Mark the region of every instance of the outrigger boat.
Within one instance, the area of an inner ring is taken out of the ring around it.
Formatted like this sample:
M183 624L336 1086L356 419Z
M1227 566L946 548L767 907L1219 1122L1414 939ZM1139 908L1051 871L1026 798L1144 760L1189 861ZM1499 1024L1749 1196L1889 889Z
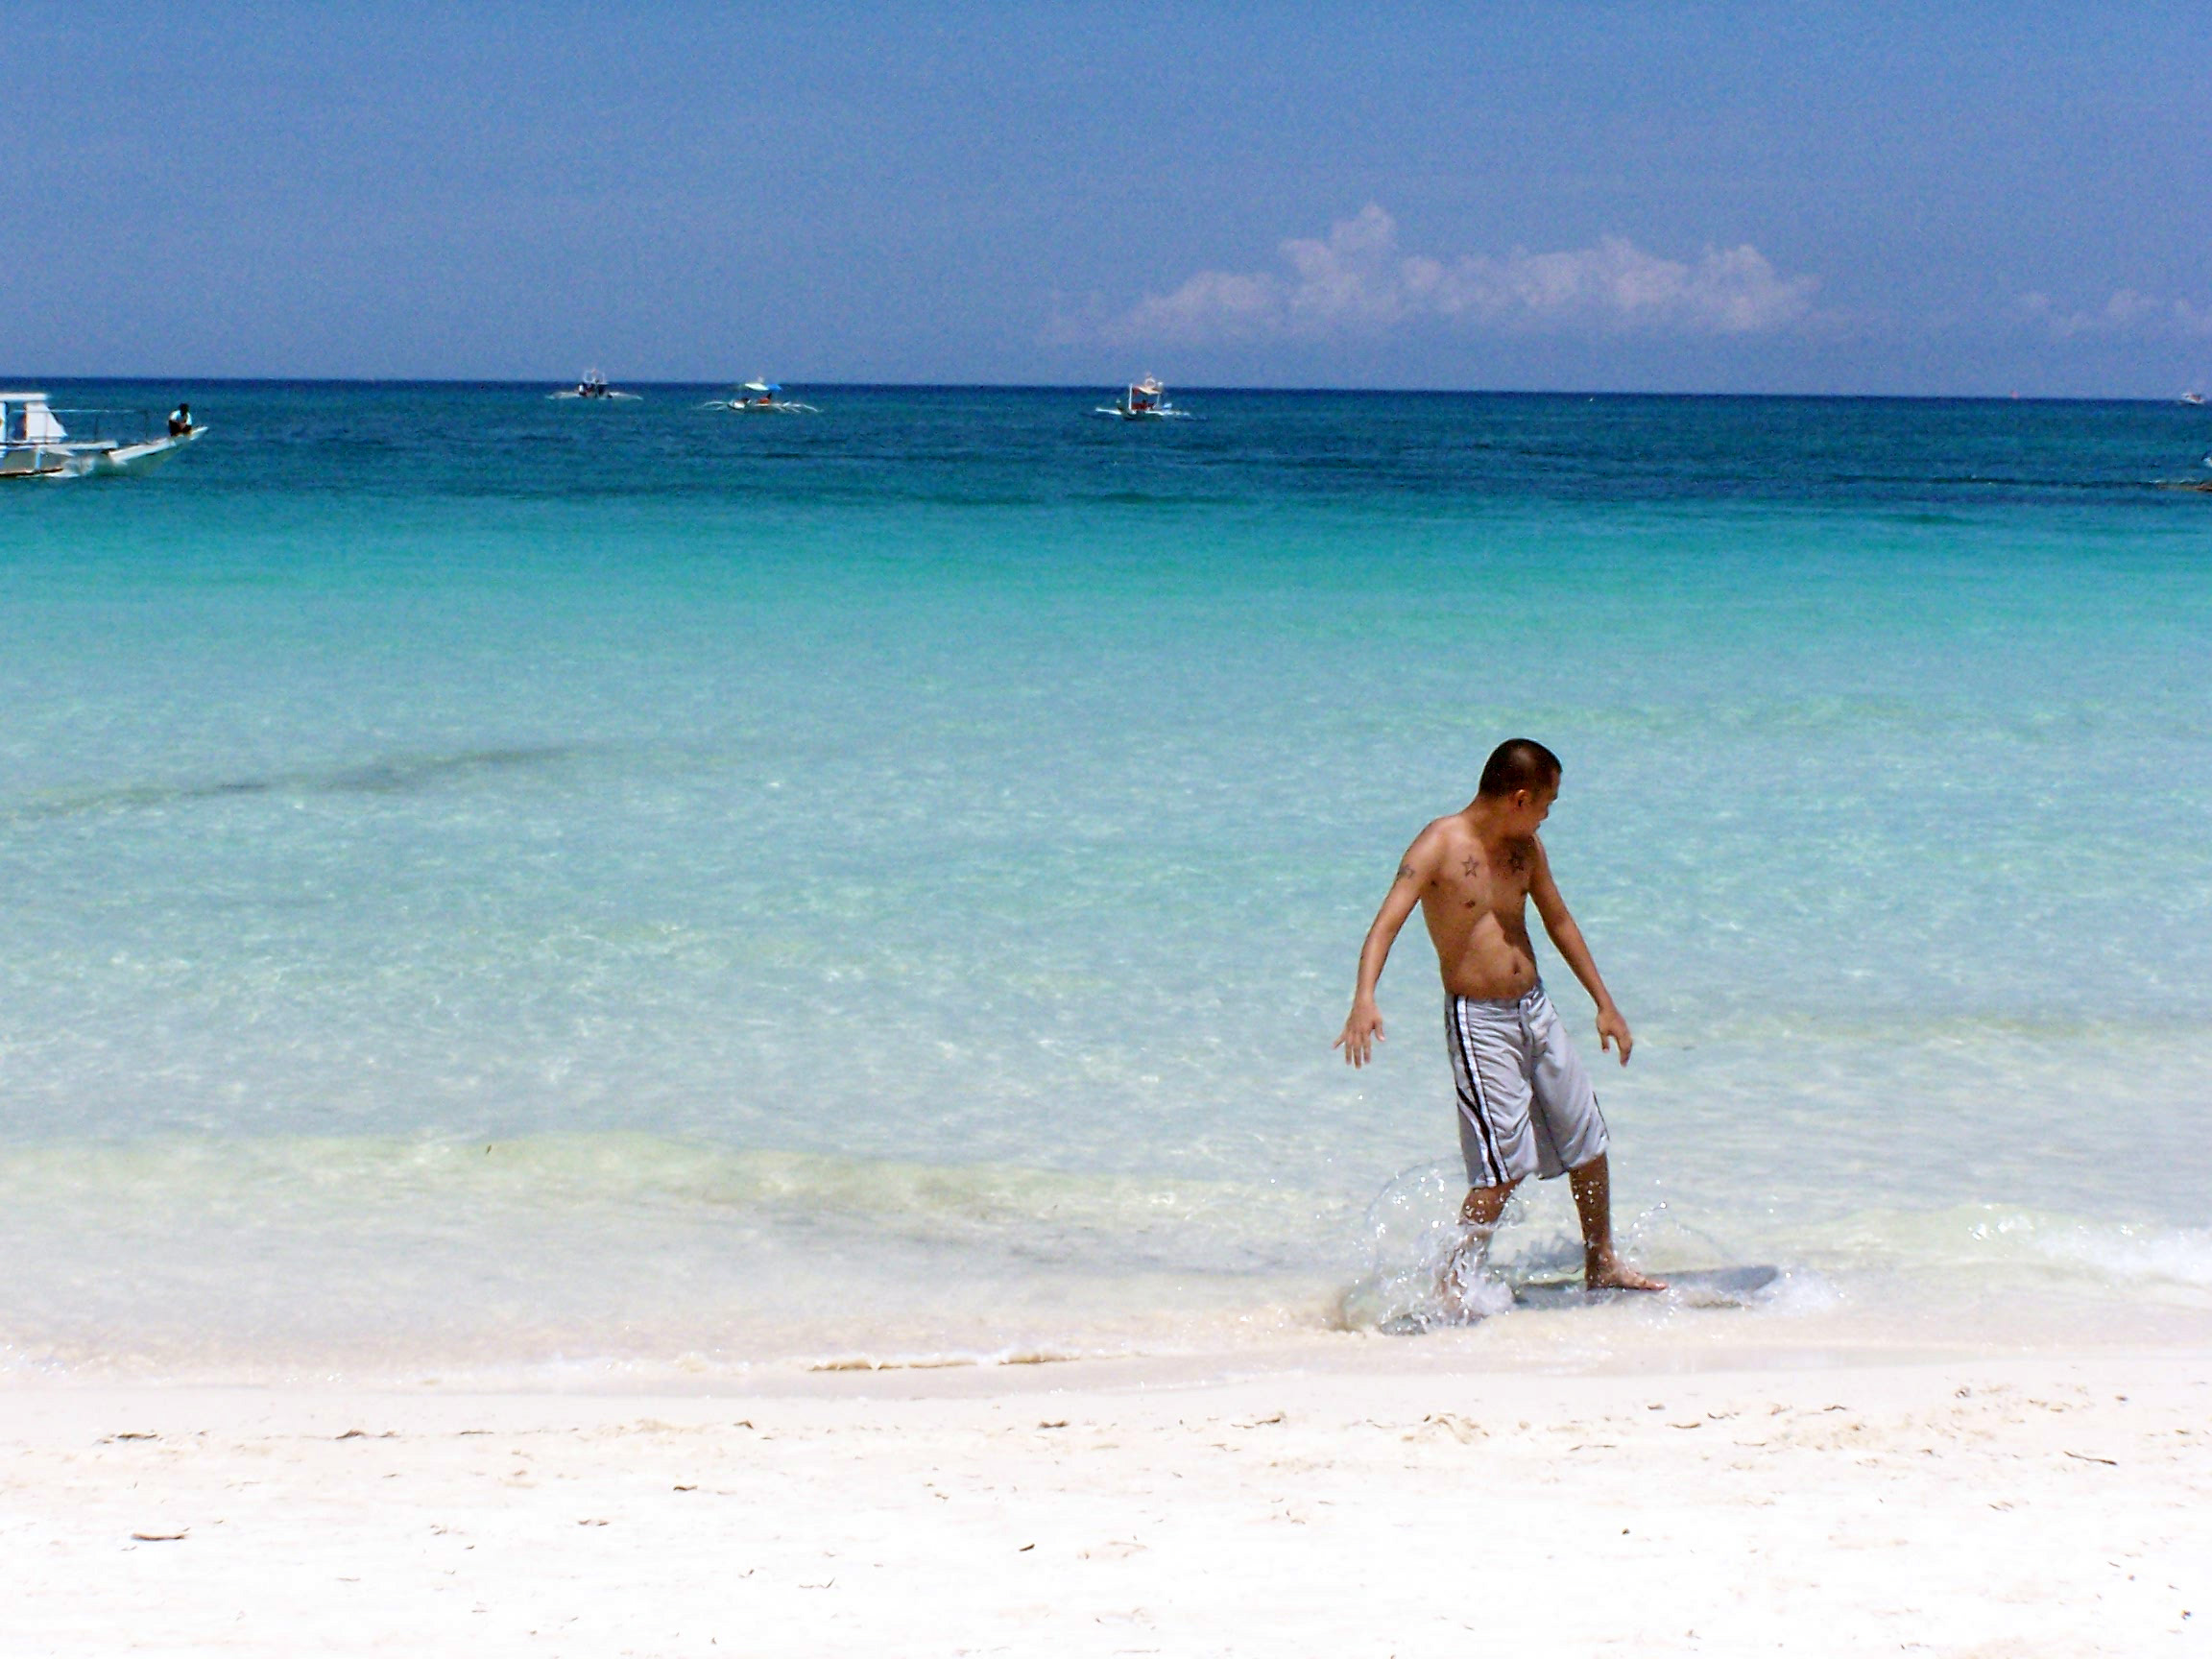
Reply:
M641 400L640 395L611 388L602 373L594 369L587 370L574 388L560 390L548 395L550 399L575 399L594 401L631 401Z
M154 436L154 416L147 410L54 410L46 393L32 391L0 391L0 479L78 477L89 474L115 474L142 470L204 434L205 426L172 416L165 434ZM90 437L71 438L59 416L90 421ZM117 428L132 435L110 436Z
M815 406L800 401L783 399L780 396L783 389L780 383L757 379L745 383L726 398L707 400L701 408L745 413L820 413Z
M1095 413L1122 420L1162 420L1193 418L1186 411L1176 409L1166 397L1164 385L1155 376L1147 375L1142 380L1129 384L1121 397L1114 404L1096 408Z

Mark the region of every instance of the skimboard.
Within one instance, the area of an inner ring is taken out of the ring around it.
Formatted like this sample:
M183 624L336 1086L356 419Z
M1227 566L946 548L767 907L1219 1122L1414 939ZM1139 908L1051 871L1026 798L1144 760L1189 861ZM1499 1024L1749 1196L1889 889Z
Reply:
M1711 1308L1749 1306L1781 1276L1778 1266L1762 1264L1690 1270L1664 1274L1668 1287L1660 1293L1613 1288L1586 1289L1579 1280L1514 1286L1514 1303L1520 1307L1552 1309L1648 1300L1667 1305Z
M1578 1279L1520 1284L1512 1286L1513 1307L1548 1310L1642 1301L1664 1307L1711 1308L1746 1308L1756 1305L1763 1293L1782 1277L1781 1268L1768 1264L1688 1270L1664 1274L1669 1288L1657 1293L1611 1288L1586 1289ZM1384 1321L1376 1328L1385 1335L1415 1335L1480 1323L1479 1314L1461 1319L1444 1319L1410 1312Z

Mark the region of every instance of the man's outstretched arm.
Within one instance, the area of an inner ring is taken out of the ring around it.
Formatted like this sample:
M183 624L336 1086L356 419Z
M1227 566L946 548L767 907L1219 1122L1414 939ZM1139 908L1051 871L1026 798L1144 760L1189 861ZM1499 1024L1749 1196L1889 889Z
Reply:
M1618 1043L1620 1063L1626 1065L1632 1046L1632 1033L1608 993L1577 924L1568 910L1551 875L1548 856L1538 840L1536 861L1528 891L1554 947L1598 1005L1597 1026L1602 1049L1610 1049Z
M1348 1064L1360 1068L1371 1058L1373 1043L1383 1039L1383 1022L1375 1000L1377 986L1395 938L1419 899L1420 890L1429 877L1433 852L1426 833L1409 848L1367 934L1360 952L1357 986L1352 1008L1341 1033L1332 1046L1343 1047Z

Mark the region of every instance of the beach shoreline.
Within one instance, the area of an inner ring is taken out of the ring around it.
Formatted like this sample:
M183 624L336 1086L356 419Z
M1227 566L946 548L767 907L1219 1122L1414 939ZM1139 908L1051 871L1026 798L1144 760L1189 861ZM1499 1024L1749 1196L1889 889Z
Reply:
M2212 1605L2212 1348L1814 1364L1776 1354L1759 1367L1562 1373L1471 1366L1466 1346L1374 1340L1274 1355L885 1371L771 1371L706 1392L479 1392L461 1387L12 1385L0 1395L0 1510L13 1652L634 1652L1444 1653L1523 1640L1550 1652L2084 1654L2195 1651Z

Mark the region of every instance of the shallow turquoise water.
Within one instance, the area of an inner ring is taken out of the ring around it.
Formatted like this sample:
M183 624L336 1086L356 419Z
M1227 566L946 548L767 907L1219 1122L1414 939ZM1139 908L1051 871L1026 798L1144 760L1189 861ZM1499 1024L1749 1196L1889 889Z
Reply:
M1640 1040L1634 1066L1603 1080L1623 1220L1653 1260L1779 1259L1866 1317L1911 1314L1928 1283L1996 1277L2029 1305L2212 1312L2212 1161L2201 1135L2212 1049L2212 504L2152 484L2202 473L2202 412L2143 405L1185 394L1203 421L1137 429L1089 418L1087 392L819 390L817 419L715 417L679 387L612 409L546 402L534 387L232 386L197 392L209 437L145 479L8 488L0 517L0 1246L29 1266L0 1314L0 1350L24 1366L224 1370L252 1363L734 1363L795 1353L1141 1347L1324 1325L1378 1237L1375 1193L1455 1145L1431 966L1408 933L1384 983L1385 1059L1355 1077L1330 1055L1361 931L1405 841L1463 800L1491 743L1525 731L1569 767L1548 837L1565 889ZM1563 1205L1543 1193L1522 1230L1533 1260L1557 1250ZM165 402L169 389L75 387L58 402ZM1588 1006L1561 970L1552 990L1580 1030Z

